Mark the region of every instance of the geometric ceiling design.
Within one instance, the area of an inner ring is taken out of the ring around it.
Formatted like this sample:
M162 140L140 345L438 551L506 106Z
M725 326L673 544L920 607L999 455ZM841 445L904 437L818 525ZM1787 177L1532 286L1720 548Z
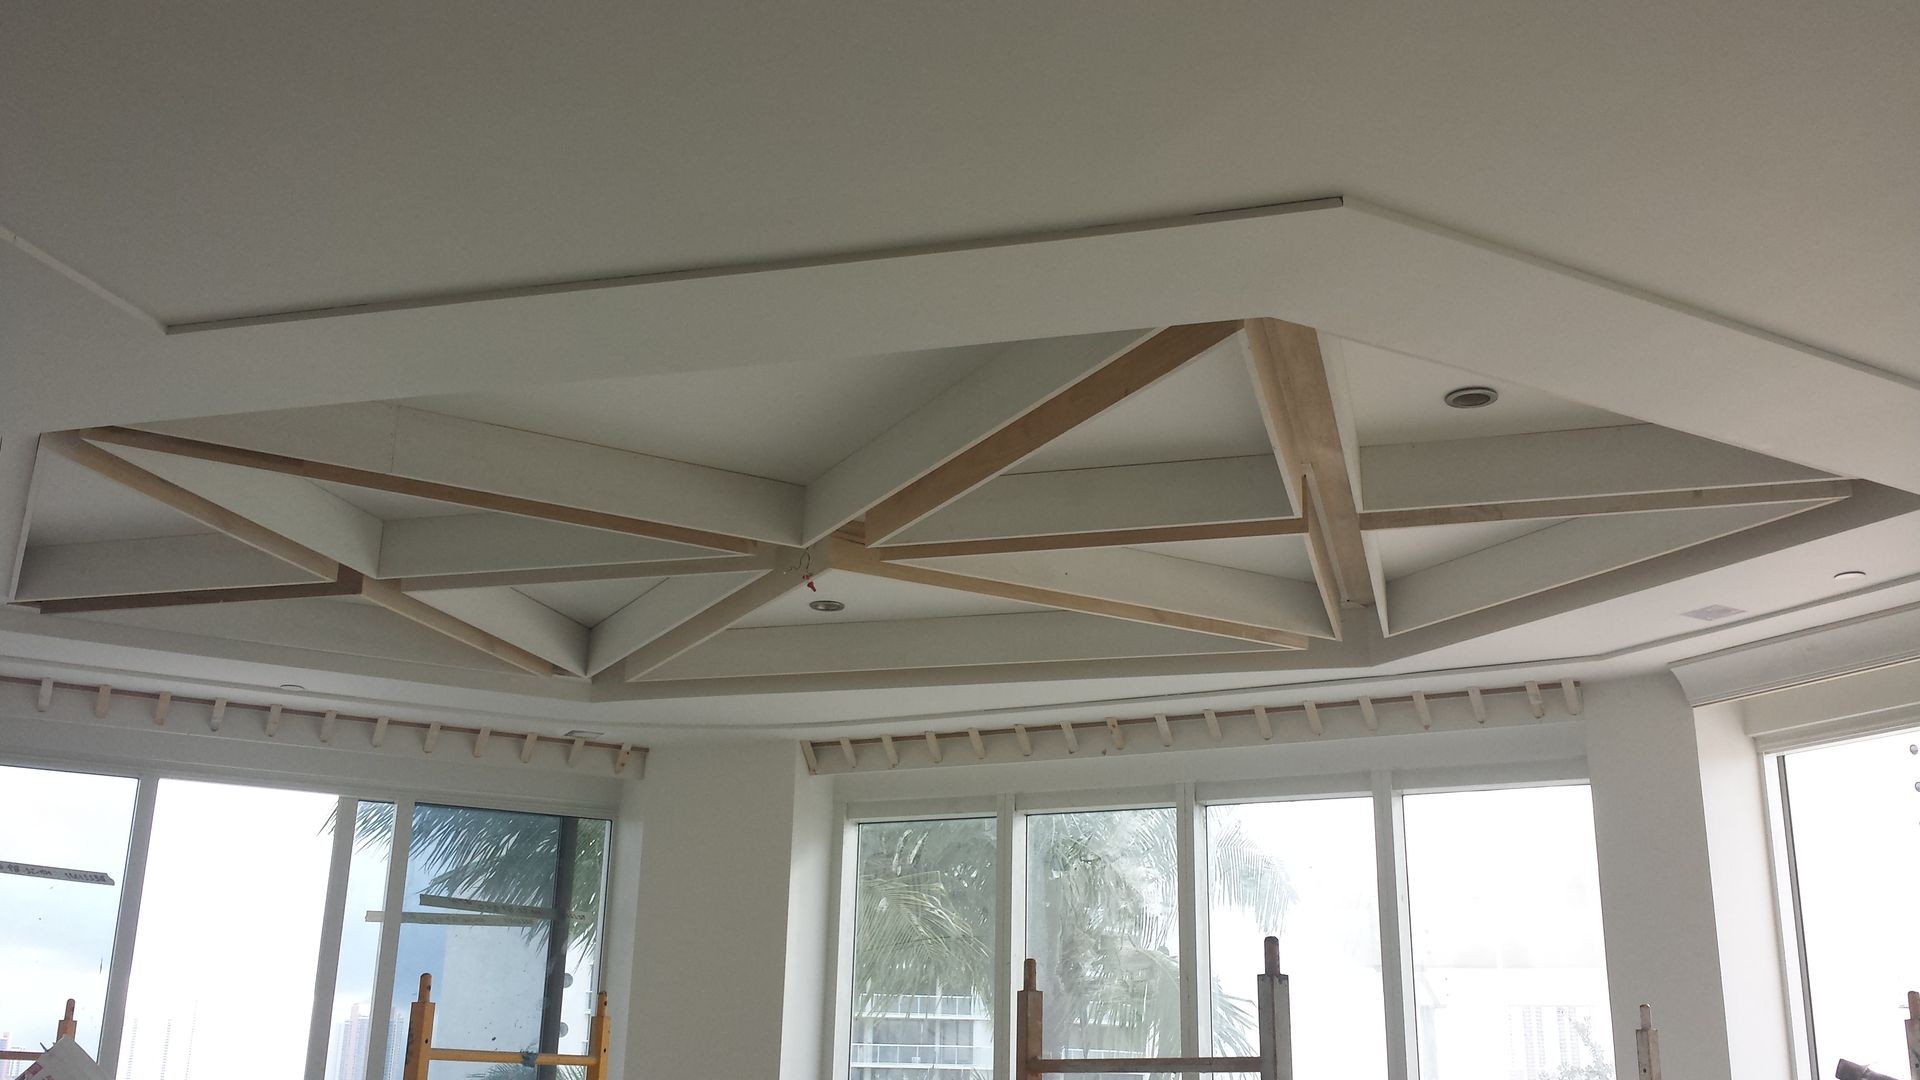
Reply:
M1009 680L1067 661L1114 661L1145 674L1200 657L1242 656L1253 667L1347 667L1351 642L1416 642L1470 618L1477 634L1605 597L1580 587L1699 548L1731 563L1752 549L1728 545L1877 487L1271 319L1249 319L804 364L404 401L325 406L43 435L16 601L46 616L280 646L309 658L376 657L433 671L474 669L566 687L595 700L825 685L857 673L867 686L968 669ZM1448 409L1445 392L1478 383L1499 392L1483 409Z

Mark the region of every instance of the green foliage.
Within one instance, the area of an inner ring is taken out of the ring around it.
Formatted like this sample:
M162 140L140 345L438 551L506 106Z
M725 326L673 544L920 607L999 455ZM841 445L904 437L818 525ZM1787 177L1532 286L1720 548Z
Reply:
M409 853L410 865L432 875L421 891L504 905L550 908L553 898L553 870L559 853L560 831L558 818L512 812L422 804L415 807ZM580 820L574 863L570 944L576 949L597 949L608 829L604 821ZM362 850L391 843L394 826L393 804L361 802L356 813L355 841ZM548 929L543 921L527 926L528 939L543 939Z
M1137 1053L1165 1052L1179 1044L1178 857L1169 811L1140 813L1077 813L1028 819L1029 954L1041 958L1048 995L1048 1041ZM993 981L994 832L992 821L874 823L859 830L856 1015L875 1015L894 998L934 993L988 997ZM1237 824L1223 823L1215 832L1209 875L1214 897L1248 910L1264 925L1278 927L1294 895L1280 867L1253 845ZM1216 1042L1224 1053L1252 1053L1254 1018L1249 998L1227 994L1216 984Z

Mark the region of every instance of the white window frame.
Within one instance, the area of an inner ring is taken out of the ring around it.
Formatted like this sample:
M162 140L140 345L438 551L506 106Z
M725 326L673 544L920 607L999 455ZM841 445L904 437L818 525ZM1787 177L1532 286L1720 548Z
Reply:
M1199 1055L1207 1041L1210 948L1207 939L1206 808L1215 805L1366 797L1372 802L1383 973L1399 972L1398 979L1382 976L1389 1080L1414 1080L1418 1074L1403 799L1410 794L1591 783L1583 760L1551 759L1490 764L1312 774L1253 780L1191 781L1112 789L1052 789L934 799L837 801L829 955L825 1073L834 1080L850 1078L852 950L858 825L870 823L959 818L993 818L996 823L996 916L994 954L997 976L991 989L995 1080L1014 1080L1014 1001L1025 951L1025 828L1032 814L1142 808L1173 808L1176 812L1182 995L1181 1055Z
M391 803L395 808L394 841L389 859L372 1016L391 1014L402 907L413 811L417 801L477 809L607 821L610 836L603 874L613 880L618 807L590 801L504 797L480 799L466 792L421 792L422 799L394 790L318 776L298 776L217 765L196 768L176 765L124 767L104 758L10 752L0 756L0 766L126 778L137 783L101 1021L97 1061L109 1075L117 1075L155 811L161 780L217 783L338 796L343 821L352 822L359 802ZM352 828L336 831L330 858L303 1080L325 1080L332 1021L331 1010L354 837ZM367 1080L379 1080L373 1063L384 1062L388 1026L374 1023L369 1028ZM595 963L594 971L604 979L606 963Z
M1911 706L1859 718L1828 722L1755 739L1760 752L1772 880L1775 891L1776 929L1788 1018L1791 1075L1796 1080L1817 1080L1821 1077L1805 939L1803 910L1799 893L1797 857L1792 829L1792 798L1787 776L1787 758L1795 753L1906 732L1920 736L1920 706Z

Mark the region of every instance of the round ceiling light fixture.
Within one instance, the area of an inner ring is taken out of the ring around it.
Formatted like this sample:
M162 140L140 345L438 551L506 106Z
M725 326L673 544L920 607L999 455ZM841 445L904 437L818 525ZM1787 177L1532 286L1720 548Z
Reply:
M1864 579L1868 576L1865 571L1856 569L1851 569L1838 572L1833 575L1834 580L1840 581Z
M843 611L846 606L843 602L829 599L817 599L808 604L811 609L818 612L830 613Z
M306 687L299 684L289 683L287 684L279 684L279 689L290 691L305 691Z
M1448 391L1443 397L1444 402L1450 407L1458 409L1478 409L1492 404L1499 399L1498 390L1484 386L1467 386Z

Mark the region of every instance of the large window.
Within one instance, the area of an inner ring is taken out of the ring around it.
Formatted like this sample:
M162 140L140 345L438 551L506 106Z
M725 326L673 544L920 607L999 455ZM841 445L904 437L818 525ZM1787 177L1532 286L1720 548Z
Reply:
M1912 926L1915 897L1920 897L1920 729L1785 754L1778 765L1791 845L1783 869L1790 871L1797 937L1801 940L1805 1026L1801 1033L1814 1076L1833 1076L1839 1058L1871 1064L1882 1072L1900 1074L1905 1048L1901 1022L1906 992L1920 985L1920 939L1900 928Z
M1421 1080L1612 1080L1614 1069L1591 805L1585 786L1408 795L1404 810Z
M989 1007L995 913L996 838L993 818L867 823L858 828L855 875L855 932L851 987L852 1025L849 1065L853 1080L980 1080L993 1074L994 1041Z
M1177 860L1173 809L1147 809L1036 815L1027 820L1027 953L1038 961L1039 987L1045 994L1043 1046L1050 1055L1067 1058L1172 1056L1180 1054L1182 1024Z
M1250 1054L1257 1049L1253 987L1263 959L1249 944L1270 935L1279 937L1283 969L1303 992L1292 997L1295 1075L1384 1080L1387 1070L1374 829L1371 799L1348 798L1214 806L1208 812L1213 1053Z
M298 1075L304 1068L309 1011L298 1006L312 995L332 848L328 832L337 798L314 793L167 780L160 781L128 997L120 1072L129 1077L185 1077L194 1080Z
M137 788L135 779L0 766L0 865L0 898L0 1044L0 1048L33 1048L52 1043L65 998L75 999L79 1044L92 1051L99 1041Z
M1364 793L1293 800L1208 802L1205 789L1181 788L1167 804L1124 809L1002 808L997 816L899 822L878 817L851 828L846 885L851 942L842 1075L850 1080L945 1080L1010 1075L1014 993L1023 956L1035 960L1043 1005L1042 1053L1059 1059L1253 1055L1259 1044L1255 990L1264 936L1276 935L1291 989L1292 1057L1296 1075L1435 1080L1611 1080L1611 1048L1591 813L1584 785L1403 795L1386 776ZM1013 873L996 874L996 836L1010 837L1019 855Z
M0 766L0 952L0 1044L32 1048L52 1041L64 998L76 999L80 1041L121 1077L143 1080L391 1080L399 1075L409 1004L423 972L435 980L437 1043L507 1050L584 1051L597 987L610 824L599 819L394 801L361 801L332 794L152 777L136 778ZM535 1070L513 1065L475 1067L435 1063L434 1079L536 1080Z

